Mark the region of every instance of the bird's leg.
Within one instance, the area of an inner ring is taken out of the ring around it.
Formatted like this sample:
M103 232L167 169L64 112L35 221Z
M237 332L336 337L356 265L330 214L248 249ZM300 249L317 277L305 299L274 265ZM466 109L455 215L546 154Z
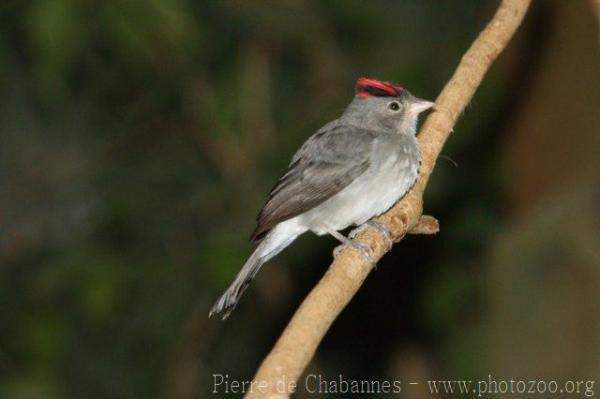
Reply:
M335 248L333 253L335 258L339 253L345 246L349 246L357 251L363 255L369 262L373 262L373 259L369 252L369 248L365 245L351 240L340 233L334 230L328 229L322 229L324 230L343 244L343 245L339 246Z
M372 228L378 231L384 238L388 247L388 249L392 249L393 242L391 238L391 235L387 228L382 224L373 220L369 220L357 228L353 230L349 233L349 238L353 238L361 232L368 228Z

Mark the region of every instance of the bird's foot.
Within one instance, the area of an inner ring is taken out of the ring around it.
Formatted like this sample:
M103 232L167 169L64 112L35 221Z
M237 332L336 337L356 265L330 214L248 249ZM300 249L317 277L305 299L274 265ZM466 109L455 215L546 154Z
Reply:
M348 239L345 243L334 248L333 255L336 258L340 252L347 247L349 247L353 249L359 253L364 257L372 264L374 260L370 253L368 246Z
M386 242L388 250L392 248L393 242L391 238L391 235L388 229L382 224L373 220L369 220L357 228L353 230L349 233L349 238L353 238L360 233L366 229L371 228L377 230L384 238Z
M364 256L370 263L374 263L374 260L370 253L369 248L367 245L353 241L340 233L334 230L330 229L323 229L343 244L335 248L333 252L335 258L343 248L348 246L352 248Z

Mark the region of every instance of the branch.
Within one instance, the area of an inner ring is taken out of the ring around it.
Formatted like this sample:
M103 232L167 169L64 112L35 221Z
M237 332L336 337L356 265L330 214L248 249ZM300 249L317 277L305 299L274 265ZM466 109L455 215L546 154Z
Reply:
M591 0L590 2L594 13L595 13L596 18L597 22L598 36L598 44L600 44L600 0Z
M423 202L423 193L441 150L459 116L463 112L490 66L504 48L520 24L530 4L530 0L503 0L493 19L481 33L463 57L456 71L437 99L434 112L427 118L418 136L422 155L422 162L418 179L411 191L389 211L376 219L390 230L393 242L401 240L407 233L428 234L436 232L438 228L437 221L429 216L422 216ZM338 254L326 273L304 300L270 353L265 359L255 375L253 389L247 393L246 398L286 398L295 391L294 386L314 354L318 345L333 322L357 291L374 266L349 247ZM372 257L377 261L390 249L383 237L373 229L365 229L354 239L370 248Z

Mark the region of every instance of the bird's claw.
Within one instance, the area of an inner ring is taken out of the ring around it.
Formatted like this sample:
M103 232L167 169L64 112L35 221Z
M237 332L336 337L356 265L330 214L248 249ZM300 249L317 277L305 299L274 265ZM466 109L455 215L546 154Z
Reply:
M346 243L338 246L334 248L333 255L336 258L340 252L347 247L349 247L355 250L368 260L371 263L375 262L369 251L369 246L353 241L349 241Z
M392 248L393 242L389 230L382 224L373 220L369 220L357 228L353 230L349 233L349 238L353 238L366 229L371 228L377 230L384 238L386 242L388 250Z

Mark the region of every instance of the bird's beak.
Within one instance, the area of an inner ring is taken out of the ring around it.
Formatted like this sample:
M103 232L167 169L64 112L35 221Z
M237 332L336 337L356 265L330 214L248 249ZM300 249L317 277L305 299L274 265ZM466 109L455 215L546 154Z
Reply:
M416 98L411 102L410 109L410 113L417 115L424 111L429 109L435 105L435 103L417 98Z

